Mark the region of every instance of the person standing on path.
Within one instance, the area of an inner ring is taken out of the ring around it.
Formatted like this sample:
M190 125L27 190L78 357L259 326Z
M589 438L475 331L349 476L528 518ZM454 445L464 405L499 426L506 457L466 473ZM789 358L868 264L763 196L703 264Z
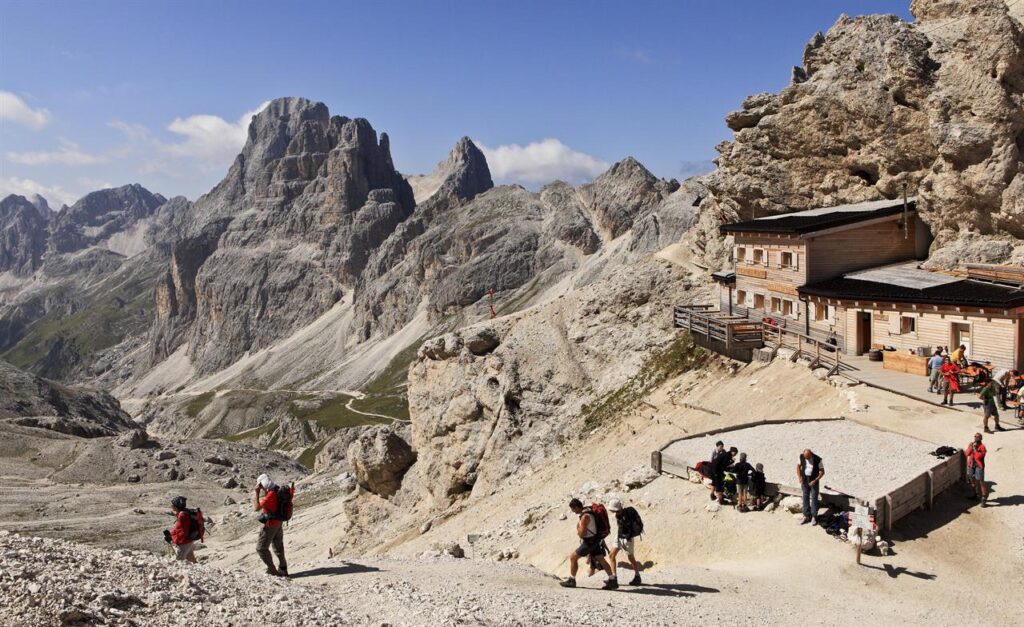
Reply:
M287 563L285 556L282 521L279 517L278 487L267 474L261 474L257 480L257 485L255 489L254 510L262 513L259 519L263 524L257 543L257 552L260 557L267 567L267 575L288 577ZM275 567L270 550L271 545L280 565Z
M993 417L996 431L1006 431L1001 426L999 420L999 414L996 405L996 399L998 395L998 387L994 380L989 380L983 387L978 395L983 404L983 429L985 433L994 433L988 427L989 419Z
M929 385L928 392L941 393L941 387L940 382L942 365L944 360L941 353L941 349L937 349L927 363L929 373L928 375Z
M820 481L825 473L822 459L809 449L805 449L799 459L796 471L802 487L803 509L804 517L801 524L810 523L814 525L818 524L816 519L818 508Z
M618 585L613 571L605 558L606 550L604 541L598 530L598 522L595 515L590 508L584 508L582 502L575 498L569 501L569 509L579 517L576 531L581 543L569 557L570 563L570 577L560 582L561 587L576 588L576 577L580 558L591 558L605 571L609 578L604 583L603 589L617 589Z
M640 567L635 558L635 538L641 535L643 531L643 524L638 512L632 507L623 508L621 501L614 498L609 504L608 509L615 514L617 526L617 534L615 546L610 551L609 560L614 578L617 582L617 556L620 551L624 551L635 574L628 585L637 586L641 585Z
M724 503L724 494L725 472L733 463L733 457L731 450L718 452L712 462L712 471L713 497L720 503Z
M1014 370L1004 368L994 371L993 380L997 386L999 406L1000 410L1008 410L1007 404L1007 400L1010 384L1017 378L1017 372Z
M976 433L973 440L964 451L966 458L968 481L972 488L973 493L971 498L980 499L982 508L986 506L988 493L988 488L985 482L985 459L987 451L982 441L983 437L981 433Z
M737 491L737 498L736 509L742 512L748 511L749 486L754 467L747 462L747 457L746 453L739 453L739 460L732 469L736 477Z
M186 498L182 496L176 496L170 502L176 518L175 523L171 529L165 533L165 538L174 547L176 560L185 561L193 564L198 563L194 554L195 542L194 537L198 538L198 531L193 532L193 521L186 505Z
M943 399L940 405L948 405L952 406L955 393L960 392L958 376L960 369L949 357L944 357L942 365L940 369L941 375L941 391L943 395Z

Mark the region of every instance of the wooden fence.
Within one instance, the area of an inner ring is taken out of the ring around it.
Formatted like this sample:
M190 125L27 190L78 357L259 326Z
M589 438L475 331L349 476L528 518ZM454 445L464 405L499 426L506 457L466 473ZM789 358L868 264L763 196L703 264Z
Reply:
M747 349L760 348L763 344L762 323L749 320L745 316L731 315L714 310L712 305L679 305L674 308L674 327L687 330L691 335L700 336L722 343L727 351L734 348Z
M812 363L811 368L824 367L829 369L829 375L837 374L843 367L842 353L837 346L825 342L786 328L765 324L762 328L763 341L765 345L773 348L773 353L782 348L792 349L793 353L789 358L794 363L801 358L808 358Z

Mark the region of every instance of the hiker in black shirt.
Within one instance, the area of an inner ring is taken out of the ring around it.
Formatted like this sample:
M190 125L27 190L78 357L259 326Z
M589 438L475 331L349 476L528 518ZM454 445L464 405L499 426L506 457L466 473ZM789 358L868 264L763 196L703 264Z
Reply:
M754 471L751 475L750 495L754 500L755 509L762 510L766 503L766 478L763 469L763 464L757 463Z
M736 479L738 497L736 507L740 511L748 511L748 490L750 481L750 477L754 469L747 461L747 457L746 453L739 453L739 460L733 468Z
M714 495L720 504L724 502L724 482L726 470L732 465L733 459L731 451L723 451L717 454L712 462L712 480L714 491Z

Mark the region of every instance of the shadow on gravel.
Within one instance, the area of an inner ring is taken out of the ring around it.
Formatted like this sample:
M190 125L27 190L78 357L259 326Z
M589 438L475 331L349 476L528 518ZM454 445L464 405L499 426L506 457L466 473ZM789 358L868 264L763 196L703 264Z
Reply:
M290 575L292 579L317 576L357 574L372 572L380 572L379 568L352 563L347 563L338 566L320 567L296 573Z
M717 589L691 584L644 584L639 587L620 588L618 590L633 594L642 594L660 596L685 597L692 597L699 593L716 593L721 592Z
M987 500L987 506L1011 506L1024 505L1024 495L1015 495L1011 496L1005 496Z
M882 570L891 578L896 578L901 575L906 575L925 580L934 580L938 577L936 575L917 571L911 571L903 567L896 567L886 562L882 567L880 567L869 565L862 565L869 569Z

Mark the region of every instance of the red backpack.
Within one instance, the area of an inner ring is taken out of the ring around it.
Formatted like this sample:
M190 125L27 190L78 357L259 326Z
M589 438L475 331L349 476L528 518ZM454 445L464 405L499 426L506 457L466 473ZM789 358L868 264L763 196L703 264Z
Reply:
M603 504L594 503L590 506L589 510L594 519L597 532L596 537L599 539L605 539L610 533L610 522L607 510Z

